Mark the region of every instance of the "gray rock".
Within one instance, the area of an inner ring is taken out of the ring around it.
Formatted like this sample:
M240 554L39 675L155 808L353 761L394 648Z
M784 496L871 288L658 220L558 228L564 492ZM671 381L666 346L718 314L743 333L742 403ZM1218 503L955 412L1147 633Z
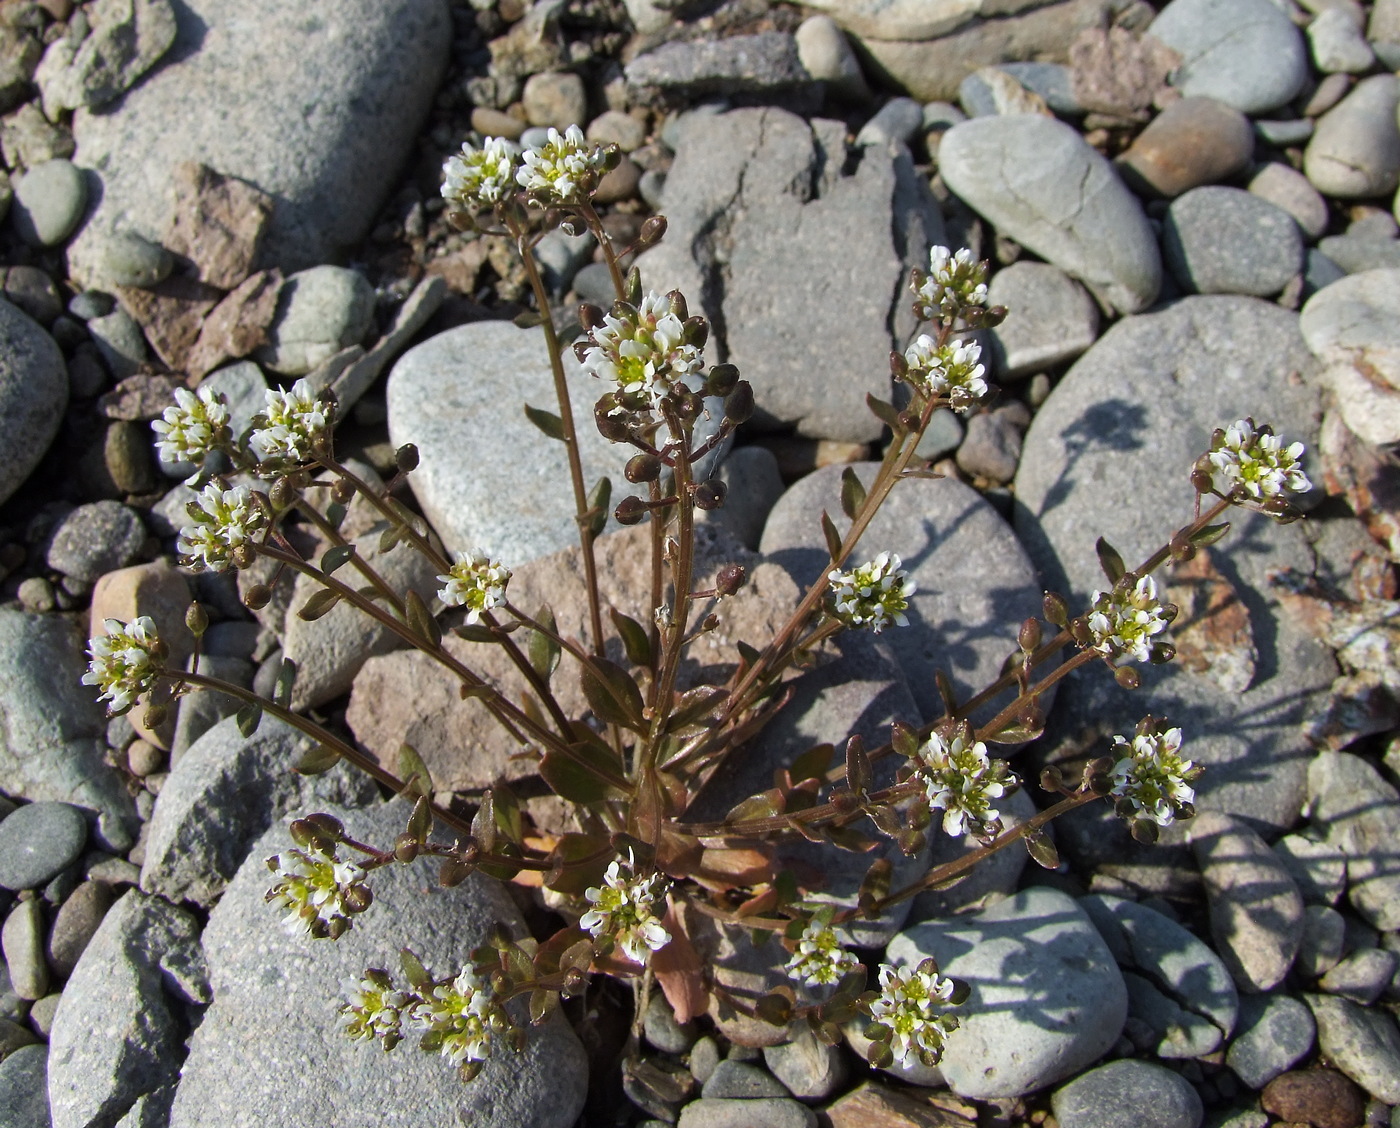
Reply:
M103 575L133 563L139 555L146 539L146 532L138 513L119 502L107 500L79 506L62 519L55 528L48 548L46 562L52 569L82 582L94 583Z
M938 408L933 414L916 451L917 457L933 462L955 451L962 441L965 433L965 428L959 414L947 408Z
M7 452L0 464L0 502L7 501L42 458L59 427L68 399L68 383L62 354L50 336L37 323L9 302L0 301L0 448Z
M1326 195L1348 199L1372 197L1392 192L1400 181L1400 127L1397 123L1397 99L1400 95L1400 78L1384 73L1361 80L1343 100L1318 119L1316 130L1304 154L1304 171L1311 183Z
M1139 203L1113 172L1107 161L1085 143L1075 128L1038 114L979 118L952 127L943 138L939 152L940 169L950 189L1003 233L1082 281L1106 303L1123 312L1136 312L1154 301L1162 279L1156 240Z
M1208 446L1212 429L1244 416L1270 420L1280 433L1313 446L1319 422L1315 392L1286 374L1315 372L1294 314L1258 300L1240 297L1196 297L1118 323L1071 369L1040 408L1028 432L1016 483L1016 529L1049 588L1068 594L1075 613L1104 582L1092 545L1102 534L1132 566L1162 545L1191 515L1190 466ZM1306 766L1313 753L1298 728L1334 675L1331 655L1283 609L1267 575L1286 566L1312 573L1313 555L1297 525L1282 526L1256 515L1232 513L1228 563L1219 566L1248 609L1249 629L1205 645L1184 612L1169 634L1180 650L1177 662L1142 671L1150 699L1121 690L1100 668L1064 679L1040 756L1104 754L1104 738L1129 732L1147 709L1183 727L1188 755L1207 769L1197 784L1198 806L1244 816L1258 826L1287 830L1302 807ZM1166 863L1158 846L1135 852L1120 819L1088 810L1056 823L1061 849L1097 863L1160 874ZM1159 593L1187 608L1201 591L1158 574Z
M1234 293L1267 296L1277 293L1302 268L1304 248L1298 227L1289 214L1255 194L1221 185L1196 188L1177 198L1169 208L1163 230L1163 256L1182 288L1195 293Z
M562 294L568 290L578 270L589 261L596 244L591 234L585 232L572 237L557 228L545 234L535 248L535 255L547 284L555 293ZM610 301L604 304L610 307Z
M1194 1087L1178 1073L1148 1062L1133 1060L1120 1060L1092 1069L1056 1091L1051 1102L1055 1117L1062 1128L1199 1128L1203 1115L1202 1102Z
M637 56L624 69L632 97L645 101L662 96L697 101L709 96L796 94L814 94L813 80L801 63L795 38L787 32L768 31L757 34L687 41L673 41Z
M1008 415L1003 409L970 416L967 422L966 435L957 452L957 465L972 478L979 478L996 485L1004 485L1014 477L1021 451L1024 426L1020 424L1014 414Z
M1254 130L1258 137L1266 143L1280 148L1307 143L1314 131L1314 122L1307 118L1291 120L1260 120L1253 123Z
M787 1089L773 1076L760 1067L742 1061L726 1060L719 1063L703 1085L702 1096L708 1099L755 1099L790 1096Z
M823 1100L845 1084L849 1071L839 1046L829 1046L817 1039L806 1024L798 1023L791 1027L792 1041L762 1048L763 1058L769 1070L794 1096L804 1099Z
M889 100L861 128L856 137L855 144L859 149L871 144L882 145L897 143L908 145L922 125L923 115L922 106L912 98L897 97Z
M116 232L103 242L101 253L101 273L105 282L119 286L152 287L168 276L174 265L173 256L163 247L131 232Z
M646 1040L654 1047L666 1053L683 1054L696 1042L697 1034L695 1023L691 1020L683 1024L677 1022L675 1014L662 991L653 991L649 999L644 1017L644 1029Z
M724 505L720 509L696 513L702 522L719 524L748 549L757 549L767 517L784 490L776 457L764 447L747 446L732 450L720 465L716 475L727 489Z
M1348 234L1328 237L1319 240L1318 249L1336 263L1348 274L1360 273L1367 270L1400 267L1400 241L1393 237L1385 238Z
M23 1022L27 1016L31 1004L29 1000L21 998L15 990L7 967L0 960L0 1017L12 1022Z
M1339 962L1345 949L1346 922L1339 912L1329 906L1311 905L1306 909L1299 951L1295 963L1299 973L1309 980L1319 978Z
M87 327L90 335L109 371L117 381L136 373L148 360L147 346L140 327L124 309L119 308L106 315L88 320Z
M22 806L0 822L0 886L13 890L40 888L82 854L87 838L87 825L80 811L68 804L56 802L38 802Z
M1299 834L1290 834L1279 839L1272 848L1295 882L1305 902L1312 904L1335 905L1344 890L1346 882L1346 856L1336 847Z
M521 102L531 125L555 128L562 131L573 125L582 126L587 119L587 94L582 77L576 74L543 72L531 75L525 82Z
M56 991L35 1001L31 1009L29 1020L31 1026L40 1037L46 1040L51 1031L53 1018L62 994Z
M234 715L243 704L241 700L215 690L195 688L179 699L175 728L169 751L171 765L175 764L200 737L221 720ZM201 655L200 672L248 689L252 688L254 673L253 665L247 660L206 653ZM138 772L135 763L128 761L135 774L146 776L151 772ZM160 770L157 764L151 771Z
M1049 111L1043 98L1031 91L1002 67L991 66L981 68L964 78L959 86L958 95L959 103L971 118L999 114L1015 114L1026 113L1048 115Z
M1341 849L1347 856L1349 902L1367 922L1386 932L1400 928L1400 857L1390 847L1400 833L1400 793L1366 761L1350 753L1321 751L1308 769L1309 804L1314 824L1323 832L1325 841Z
M965 25L980 16L992 17L1001 13L1002 5L976 0L970 3L965 0L815 0L809 7L829 13L842 26L858 36L884 40L901 40L920 41L938 38Z
M600 114L589 122L586 135L590 141L616 144L625 153L631 153L645 144L648 132L644 120L622 111L609 109Z
M34 76L42 97L45 113L55 121L64 110L102 107L133 86L169 49L176 39L176 17L169 0L97 0L83 9L92 28L86 37L66 35L51 43Z
M14 201L11 208L12 222L21 239L32 246L53 247L67 239L82 218L87 201L88 189L81 170L65 159L57 158L35 166L13 180Z
M1400 310L1400 267L1363 271L1336 282L1309 299L1300 313L1299 327L1310 349L1324 363L1365 360L1374 372L1393 386L1400 387L1400 330L1396 320Z
M62 312L63 306L56 285L48 273L38 267L28 266L12 266L6 273L4 279L4 290L5 298L42 324L51 328Z
M1096 304L1085 290L1056 266L1026 261L1013 263L995 274L988 287L988 305L1004 305L1009 311L1005 320L988 334L994 373L1000 380L1016 380L1076 358L1092 345L1098 334L1099 314Z
M451 26L442 0L352 0L312 15L271 0L197 0L175 6L176 38L163 64L108 111L77 110L72 126L83 166L101 173L102 199L69 251L73 277L93 279L99 241L114 229L127 229L158 243L163 240L174 202L167 190L179 162L192 160L255 184L276 199L258 266L276 265L289 272L333 260L365 236L394 183L437 89L449 51ZM288 73L301 74L304 85L283 82Z
M1072 68L1061 63L1028 61L1030 62L1004 62L998 68L1012 77L1024 87L1044 100L1050 110L1061 116L1076 117L1086 112L1075 93Z
M43 905L38 897L18 901L6 916L0 935L0 944L15 992L20 998L33 1001L47 994L50 981L50 973L45 959Z
M1239 1026L1226 1056L1226 1063L1250 1089L1259 1090L1275 1077L1285 1072L1311 1051L1315 1042L1316 1026L1309 1008L1290 995L1276 994L1259 996L1245 996L1241 1001Z
M1309 248L1305 261L1303 298L1309 298L1319 291L1346 277L1346 272L1334 262L1315 248Z
M1263 166L1251 179L1247 190L1290 214L1308 239L1316 239L1326 230L1329 218L1326 202L1303 174L1282 162L1272 162Z
M497 921L518 936L523 926L511 900L497 883L477 873L452 890L428 890L432 878L424 868L392 865L373 877L374 906L334 945L287 933L263 900L269 877L263 859L291 845L280 822L259 840L211 915L202 939L214 999L190 1042L170 1117L170 1128L222 1128L282 1118L290 1107L308 1121L357 1128L393 1123L471 1123L485 1126L536 1125L540 1128L568 1128L581 1112L586 1085L585 1055L573 1032L559 1014L540 1027L527 1028L525 1052L517 1054L498 1041L480 1075L468 1085L459 1084L449 1063L408 1043L391 1056L333 1033L333 1012L342 977L359 978L366 966L393 967L397 950L409 945L435 975L456 971ZM408 806L397 802L361 812L330 809L357 839L387 845L403 828Z
M859 62L848 40L835 21L825 15L812 15L804 19L794 34L800 62L809 75L815 80L826 83L829 91L838 97L853 101L863 101L870 96Z
M58 1009L50 1037L49 1090L55 1128L82 1128L97 1123L114 1123L141 1097L177 1079L188 1025L184 1005L206 1002L209 996L197 922L187 912L131 889L111 908L73 973Z
M1164 8L1147 30L1151 36L1180 53L1184 60L1171 79L1185 96L1208 96L1250 115L1280 107L1297 95L1307 77L1307 59L1302 35L1280 8L1264 0L1175 0Z
M1325 991L1362 1005L1369 1005L1375 1002L1390 984L1400 958L1396 953L1379 948L1367 948L1353 952L1342 960L1321 978L1319 986Z
M49 1050L46 1045L20 1047L0 1062L0 1123L28 1128L51 1128L48 1091L47 1065Z
M279 292L276 315L268 331L269 343L255 352L256 359L278 373L294 376L305 374L337 352L361 341L372 324L375 300L373 288L361 273L341 267L324 265L291 275Z
M1393 1017L1382 1008L1365 1008L1341 998L1324 995L1305 995L1317 1024L1318 1047L1322 1055L1376 1099L1391 1105L1400 1104L1400 1032Z
M681 1109L676 1128L747 1128L752 1125L761 1124L766 1128L817 1128L817 1116L812 1110L790 1098L766 1098L755 1100L706 1099L691 1101Z
M83 952L91 941L114 898L111 885L99 880L88 880L79 885L58 910L49 933L47 952L50 965L61 979L67 979L73 972Z
M105 760L105 719L93 688L80 683L86 664L83 654L84 641L77 628L64 618L0 609L0 703L7 721L0 733L0 770L8 788L34 799L64 801L99 812L99 838L123 852L131 845L129 821L135 821L131 801L117 772Z
M1341 8L1323 8L1306 28L1314 62L1318 70L1324 74L1339 73L1359 74L1368 70L1375 64L1375 56L1359 26L1350 13Z
M1127 995L1112 955L1087 917L1069 896L1047 887L1033 887L977 913L942 922L928 922L906 930L889 945L888 958L895 966L912 965L932 954L944 974L969 982L972 994L959 1016L962 1026L948 1038L940 1069L949 1087L960 1096L978 1099L1019 1096L1062 1080L1098 1058L1117 1040L1127 1014Z

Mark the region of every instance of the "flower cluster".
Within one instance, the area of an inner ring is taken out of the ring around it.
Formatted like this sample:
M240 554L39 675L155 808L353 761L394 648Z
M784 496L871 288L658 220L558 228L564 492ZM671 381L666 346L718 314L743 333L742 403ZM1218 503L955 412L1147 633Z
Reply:
M460 153L448 158L443 167L445 181L441 190L442 197L450 204L468 211L475 211L494 206L514 187L516 172L516 149L507 139L487 137L479 150L465 143Z
M536 201L543 204L575 204L583 202L607 170L609 152L607 147L588 143L578 125L570 125L562 136L554 127L549 129L545 144L537 149L527 149L522 155L522 164L516 175L517 182Z
M606 936L613 940L627 958L636 963L645 963L649 951L659 950L671 941L670 935L652 911L652 904L661 896L663 880L659 875L635 876L635 859L629 854L627 865L615 859L605 872L604 887L589 887L584 893L592 907L580 918L579 925L595 937Z
M853 953L841 947L835 931L828 921L818 917L809 922L798 940L797 948L785 966L787 977L811 986L824 986L834 984L860 965Z
M88 669L81 679L83 684L99 686L101 690L98 700L110 700L109 713L114 716L127 712L153 686L162 664L163 648L157 635L154 620L142 615L128 624L111 617L104 621L105 634L90 638L88 652L90 659Z
M698 374L702 366L701 350L686 340L685 319L672 297L651 291L645 295L637 308L618 302L589 335L589 345L580 350L584 370L615 383L625 406L634 408L653 407L685 377Z
M482 614L504 603L506 586L512 573L499 562L476 550L456 554L457 559L448 572L435 577L444 585L438 592L438 597L444 605L451 607L462 606L467 608L466 623L477 624Z
M298 380L289 390L270 389L266 394L266 408L255 420L255 426L249 437L249 443L260 462L280 461L303 462L311 459L315 442L328 430L326 407L306 380Z
M366 872L355 863L341 860L333 853L311 847L305 850L293 849L267 859L267 866L279 879L266 895L267 901L288 912L283 924L292 935L306 932L317 938L336 939L352 926L351 917L367 908L371 900L369 888L363 884Z
M950 836L959 836L966 832L981 836L995 831L1000 812L991 806L991 801L1003 797L1014 778L1007 773L1005 761L991 761L985 743L971 740L966 730L959 730L948 740L935 731L918 750L918 774L924 784L930 807L944 811L943 830Z
M916 274L912 286L916 296L915 313L922 320L954 320L967 306L984 305L987 299L986 266L974 258L970 250L963 248L954 253L944 246L934 246L930 252L930 270L928 275Z
M408 1027L422 1033L420 1048L429 1051L436 1050L455 1064L464 1066L485 1061L489 1054L493 1032L508 1029L510 1022L488 982L472 966L464 966L456 979L434 986L408 1013Z
M1159 826L1168 826L1177 818L1190 816L1196 793L1190 783L1198 778L1202 769L1179 755L1183 735L1179 728L1172 728L1160 733L1140 732L1130 741L1119 735L1115 739L1113 751L1118 757L1112 773L1113 787L1111 794L1118 799L1117 808L1120 814L1129 819L1148 818Z
M904 358L907 365L903 378L927 397L946 397L951 408L965 413L987 394L988 386L984 378L985 368L980 362L980 346L973 340L952 340L940 346L928 335L920 335L907 349Z
M173 463L184 462L199 464L211 453L229 448L231 440L229 425L230 413L224 396L203 386L194 393L184 387L175 389L176 403L165 408L161 418L152 422L151 427L160 437L155 444L161 461Z
M955 1017L944 1012L944 1008L952 1004L955 982L931 970L882 964L879 969L880 995L870 1004L870 1013L875 1022L889 1031L889 1043L895 1061L902 1065L915 1059L930 1067L940 1060L947 1034L960 1025Z
M850 627L867 627L877 634L892 623L902 626L908 625L906 611L917 586L902 568L900 556L882 551L872 560L850 571L832 570L827 577L833 598L833 614Z
M1145 662L1151 657L1151 638L1164 630L1170 620L1158 598L1155 582L1150 576L1144 576L1130 584L1121 580L1111 592L1097 591L1093 593L1091 610L1087 620L1092 648L1108 656L1122 654L1137 662Z
M341 1028L352 1041L381 1040L386 1050L392 1050L403 1038L403 1020L413 998L406 993L395 989L388 973L380 969L368 969L361 980L344 979L341 984L347 1000L340 1008Z
M1225 496L1238 490L1249 498L1261 501L1289 493L1302 493L1311 489L1311 483L1300 467L1300 460L1304 452L1304 444L1296 442L1286 447L1267 425L1256 428L1252 419L1242 419L1214 435L1209 460L1214 470L1218 491Z
M254 500L248 487L242 485L226 489L217 482L210 482L186 508L193 523L181 529L177 542L177 549L182 555L182 564L196 571L224 572L232 564L235 552L266 524L266 514Z

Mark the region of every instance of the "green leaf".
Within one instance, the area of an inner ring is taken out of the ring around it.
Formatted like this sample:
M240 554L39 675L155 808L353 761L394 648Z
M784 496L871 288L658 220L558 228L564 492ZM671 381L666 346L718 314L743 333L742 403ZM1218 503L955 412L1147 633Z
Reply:
M349 512L347 506L341 502L333 502L327 506L324 516L326 521L332 529L339 530Z
M315 592L296 613L298 618L308 622L316 621L330 611L342 598L339 592L327 589Z
M828 513L824 510L821 517L821 526L827 545L830 559L834 562L840 559L842 539L840 534Z
M292 659L284 657L279 669L274 688L273 699L274 703L285 708L289 704L297 673L297 665Z
M494 813L498 832L511 842L519 846L522 836L522 820L519 800L515 793L503 782L497 782L492 789Z
M847 787L854 796L863 796L869 788L873 774L870 760L861 737L857 734L850 737L847 744L845 758L845 770Z
M891 725L891 745L895 752L904 759L914 761L918 759L919 738L916 731L902 722L896 721Z
M603 802L612 794L612 790L603 779L573 758L555 749L546 751L539 764L539 773L556 795L569 802L590 806ZM574 745L570 747L577 751L586 746ZM579 752L580 756L586 758L586 753Z
M782 986L756 999L753 1005L755 1017L764 1022L777 1027L785 1027L792 1018L793 1000L786 996L792 992L788 988L786 994Z
M560 997L557 992L537 988L530 993L529 1010L531 1025L537 1026L544 1022L559 1005Z
M550 856L552 868L545 880L546 887L562 893L580 895L588 888L601 885L604 874L611 860L610 851L600 852L600 846L606 845L606 840L598 835L588 835L570 832L561 835ZM583 864L576 863L595 854L601 855Z
M585 696L596 717L607 723L619 724L639 732L646 730L643 715L644 701L635 680L623 669L606 658L595 657L581 667L581 685Z
M423 638L427 639L433 648L440 648L442 639L441 627L428 609L421 596L415 590L409 589L405 599L405 611L408 625Z
M736 640L736 646L743 662L748 666L752 666L759 657L761 652L757 648L742 640Z
M644 668L651 668L652 656L649 633L638 621L622 613L615 608L610 608L610 618L622 641L627 658L633 665Z
M665 731L670 733L697 722L714 713L729 695L723 688L711 686L701 686L684 693L675 704L671 715L666 722Z
M471 824L471 833L479 848L485 852L490 852L494 846L496 833L496 825L492 790L487 789L483 794Z
M1096 543L1096 550L1101 567L1110 583L1115 584L1121 579L1127 569L1121 556L1105 538L1099 537Z
M403 784L403 792L404 796L431 798L433 787L430 773L425 763L417 752L410 744L402 743L399 748L396 763L397 774Z
M427 798L420 796L415 803L414 807L406 826L406 832L419 842L425 841L431 829L432 823L432 817L430 804Z
M411 985L420 992L429 990L436 984L418 957L409 948L402 948L400 952L400 962L406 977Z
M254 701L243 705L236 714L236 724L243 738L251 738L256 732L261 722L263 714L262 706Z
M841 485L841 503L842 509L846 516L853 520L863 504L867 496L866 489L860 481L853 467L847 466L842 474Z
M1230 529L1230 523L1225 523L1204 527L1191 535L1189 539L1191 544L1198 547L1207 547L1219 541Z
M771 818L783 812L774 793L770 791L745 798L727 812L724 822L733 824L754 819Z
M321 561L321 571L325 574L329 575L352 559L355 554L355 547L350 544L332 546L324 554Z
M540 607L534 617L551 634L530 630L527 649L530 663L537 674L547 685L560 660L561 649L559 644L552 635L557 632L557 624L551 608L546 604Z
M611 480L605 476L600 479L588 496L587 501L591 515L589 528L592 536L597 537L604 531L608 518L612 491Z
M398 525L386 524L380 534L378 545L378 554L383 555L391 551L403 537L403 531Z
M328 770L340 761L341 757L339 753L323 744L318 744L306 752L294 766L292 770L301 775L316 775Z
M896 434L905 430L899 420L899 412L889 403L867 393L866 402L872 412Z
M531 406L527 402L524 406L524 412L528 419L542 432L549 438L564 441L564 432L561 418L557 414Z
M464 624L453 629L453 633L466 641L478 643L500 643L500 636L488 626L479 624Z
M796 784L808 779L824 779L836 752L832 743L823 743L812 746L795 758L788 770L792 781Z
M1060 863L1058 852L1054 844L1043 830L1024 838L1028 854L1042 867L1048 869L1057 869Z

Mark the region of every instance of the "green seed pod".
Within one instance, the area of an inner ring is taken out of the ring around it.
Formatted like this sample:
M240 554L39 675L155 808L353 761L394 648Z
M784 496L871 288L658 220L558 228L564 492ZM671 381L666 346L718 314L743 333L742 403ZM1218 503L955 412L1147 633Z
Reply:
M254 584L248 588L244 595L243 601L246 607L254 611L259 610L266 606L270 601L272 592L266 584Z
M420 460L420 454L416 444L408 443L398 448L395 455L395 462L397 470L402 473L410 473L418 467Z
M643 452L630 459L624 468L624 475L629 482L636 483L650 482L658 479L660 475L662 466L660 459L654 454Z
M208 614L201 603L193 602L187 610L185 617L185 621L188 628L195 637L201 637L207 629L209 624Z

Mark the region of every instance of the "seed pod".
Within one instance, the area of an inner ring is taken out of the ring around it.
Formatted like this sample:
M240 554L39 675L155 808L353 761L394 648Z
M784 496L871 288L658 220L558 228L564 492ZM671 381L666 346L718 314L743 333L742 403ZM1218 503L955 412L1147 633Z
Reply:
M354 495L354 486L349 480L341 478L335 481L331 488L331 496L333 501L343 505L348 503Z
M621 524L626 526L638 524L645 518L649 509L640 497L630 496L623 499L614 510L614 517Z
M415 860L419 852L419 840L412 834L404 831L395 839L394 855L397 861L405 864Z
M165 722L169 715L169 709L167 705L162 703L148 704L143 720L143 723L147 730L159 729Z
M716 590L721 597L733 595L742 588L746 580L746 572L743 566L735 564L730 564L722 568L716 576Z
M671 306L671 311L681 322L685 322L689 319L688 304L683 293L678 289L674 289L665 294Z
M629 482L636 483L650 482L659 479L662 465L660 459L654 454L644 452L634 456L628 461L624 469L624 475Z
M246 542L237 548L230 554L233 565L241 570L250 568L255 561L256 554L252 545Z
M700 631L705 632L712 631L719 626L720 620L717 614L711 613L705 617L700 626Z
M1040 775L1040 785L1043 790L1051 792L1059 792L1063 786L1063 774L1057 766L1051 765L1043 769Z
M890 367L892 375L896 379L900 379L904 378L908 371L908 362L904 355L897 351L892 350L890 353Z
M1034 651L1040 646L1042 638L1042 632L1039 620L1032 617L1026 619L1021 626L1018 636L1018 642L1021 649L1028 654Z
M450 888L458 885L468 877L474 868L460 859L449 857L444 860L439 872L439 885L446 888Z
M193 602L187 610L185 617L186 624L191 633L197 637L202 636L208 628L209 620L207 612L199 602Z
M397 449L395 456L395 462L397 470L402 473L410 473L418 467L420 460L420 454L416 445L408 442Z
M604 314L602 309L595 304L585 302L578 305L577 316L579 324L586 332L604 326Z
M293 484L289 477L284 476L278 478L272 486L269 495L272 505L279 510L286 509L295 504L299 492Z
M727 491L725 483L718 479L712 479L701 483L695 487L693 495L695 507L703 511L712 511L723 506Z
M993 328L999 326L1005 319L1008 313L1007 307L1001 306L993 306L983 310L980 318L981 328Z
M748 420L752 415L754 407L754 397L752 386L746 381L741 380L736 385L726 400L725 409L726 418L736 424L741 424Z
M608 413L620 404L615 394L610 393L599 400L595 410L595 423L600 434L611 442L623 442L628 438L629 428L627 421L624 417Z
M690 421L698 418L703 410L703 401L700 395L682 385L676 387L671 394L670 398L675 405L677 413L682 420Z
M706 394L721 397L727 396L732 392L739 381L740 374L738 368L732 364L725 363L711 367L706 383Z
M587 229L583 221L576 217L570 216L562 221L559 225L559 229L566 235L573 237L578 237L584 234Z
M683 329L683 339L685 343L699 349L703 349L707 343L709 332L709 324L703 317L695 316L686 320Z
M264 584L254 584L248 588L244 595L243 601L246 607L254 611L262 609L270 602L271 594L270 588Z
M357 883L351 885L345 889L342 898L347 912L354 914L362 913L369 908L373 900L373 893L367 885Z
M1044 616L1046 620L1056 626L1063 628L1068 624L1068 605L1066 600L1062 595L1052 592L1046 592L1043 601Z
M668 223L664 215L653 215L643 225L638 240L639 248L649 247L661 242L666 232Z
M1116 669L1114 675L1115 680L1120 687L1129 690L1137 689L1140 684L1140 676L1135 668L1127 665Z

